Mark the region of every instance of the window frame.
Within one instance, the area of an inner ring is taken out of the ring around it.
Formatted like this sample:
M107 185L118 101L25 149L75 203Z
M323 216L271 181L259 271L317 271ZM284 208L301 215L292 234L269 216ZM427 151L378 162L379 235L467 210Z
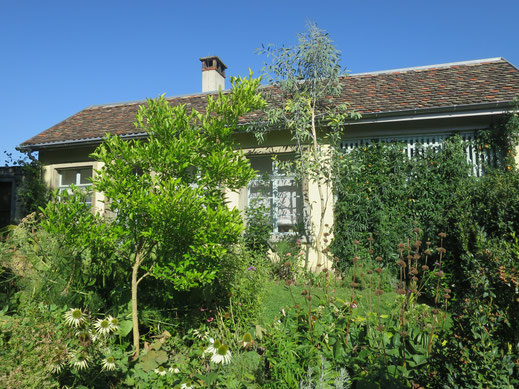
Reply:
M69 191L72 186L86 191L92 187L92 180L94 172L93 166L81 166L58 168L56 169L58 181L57 184L58 192ZM75 171L75 178L74 183L68 184L63 184L63 173L71 171ZM93 205L93 193L86 198L85 204L90 207L94 206ZM82 179L81 171L85 170L89 170L89 176ZM80 183L83 181L87 181L87 183Z
M287 174L280 171L278 162L273 156L293 157L293 154L262 154L249 156L249 160L264 158L271 161L271 174L260 173L250 181L247 187L247 205L251 205L251 201L259 197L253 195L252 188L255 183L259 185L264 185L267 177L270 190L268 195L263 197L268 201L272 222L272 230L271 234L276 235L288 235L296 233L296 226L304 222L304 200L302 184L298 181L295 174ZM295 212L288 216L296 221L291 225L292 231L279 231L280 209L279 202L280 196L279 187L282 186L282 182L292 182L295 187L295 197L296 201ZM298 208L298 201L300 205Z

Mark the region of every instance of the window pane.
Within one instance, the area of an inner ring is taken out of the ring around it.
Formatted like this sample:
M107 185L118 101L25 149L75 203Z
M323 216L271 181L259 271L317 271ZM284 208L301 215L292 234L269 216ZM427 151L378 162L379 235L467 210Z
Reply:
M76 175L77 171L75 170L62 170L61 172L60 170L61 180L61 186L69 186L75 184L76 184Z
M80 176L80 180L79 184L82 185L87 185L91 184L92 170L92 168L84 168L79 170Z
M260 176L267 174L272 174L272 158L269 156L263 156L259 157L250 157L251 167L254 169L258 171Z
M249 187L249 204L253 201L269 208L273 222L273 231L280 233L288 232L297 230L298 224L302 222L303 200L300 185L285 168L288 167L282 162L294 160L293 155L283 155L278 157L276 162L271 156L254 156L250 158L251 166L258 171L258 177L250 182Z
M276 182L278 183L277 202L278 214L277 223L279 232L285 232L297 230L296 226L302 219L302 197L300 194L300 186L295 179L280 179Z
M64 169L59 171L61 178L61 186L63 187L73 185L91 185L92 170L91 166L86 168L72 169Z
M261 197L264 198L272 198L272 183L269 179L269 181L261 179L255 179L250 182L249 189L251 198Z

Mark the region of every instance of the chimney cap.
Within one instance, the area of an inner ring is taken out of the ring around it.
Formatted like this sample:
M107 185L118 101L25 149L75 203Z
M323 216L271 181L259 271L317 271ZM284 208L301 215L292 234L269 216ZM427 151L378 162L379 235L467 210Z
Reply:
M209 56L205 57L199 58L202 63L202 71L216 70L221 76L225 78L225 70L228 68L218 56Z

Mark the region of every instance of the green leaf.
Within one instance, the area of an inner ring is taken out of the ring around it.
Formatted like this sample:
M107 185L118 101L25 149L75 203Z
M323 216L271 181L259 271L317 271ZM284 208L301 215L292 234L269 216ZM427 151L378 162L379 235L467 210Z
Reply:
M120 322L118 333L121 337L125 337L132 331L133 325L131 320L125 320Z
M168 361L168 357L167 353L163 350L161 350L157 352L156 361L160 364L162 364Z

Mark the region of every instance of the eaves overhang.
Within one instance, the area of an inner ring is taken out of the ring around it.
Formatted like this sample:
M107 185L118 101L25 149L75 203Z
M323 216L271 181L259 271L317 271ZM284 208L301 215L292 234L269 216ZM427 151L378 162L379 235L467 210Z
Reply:
M508 113L512 110L511 101L500 101L498 102L456 105L440 107L424 108L408 109L395 111L373 112L362 114L362 118L355 120L351 120L344 123L346 125L382 123L397 122L419 120L429 120L455 118L483 116L500 115Z
M511 111L511 101L500 101L496 102L446 106L442 107L421 108L411 109L364 113L360 119L354 120L350 120L344 123L345 126L366 124L432 120L455 118L502 115ZM22 145L18 148L22 151L37 151L47 149L63 148L73 146L82 146L97 145L103 142L104 137L91 138L59 141ZM124 139L142 139L147 137L147 132L138 133L123 135L119 135ZM243 123L239 127L246 126L248 123Z
M58 141L41 143L33 144L21 145L17 148L21 151L25 151L29 152L42 150L47 149L63 148L73 146L81 146L98 145L104 141L104 137L96 137L92 138ZM147 137L147 133L135 133L133 134L124 134L118 135L124 139L143 139Z

